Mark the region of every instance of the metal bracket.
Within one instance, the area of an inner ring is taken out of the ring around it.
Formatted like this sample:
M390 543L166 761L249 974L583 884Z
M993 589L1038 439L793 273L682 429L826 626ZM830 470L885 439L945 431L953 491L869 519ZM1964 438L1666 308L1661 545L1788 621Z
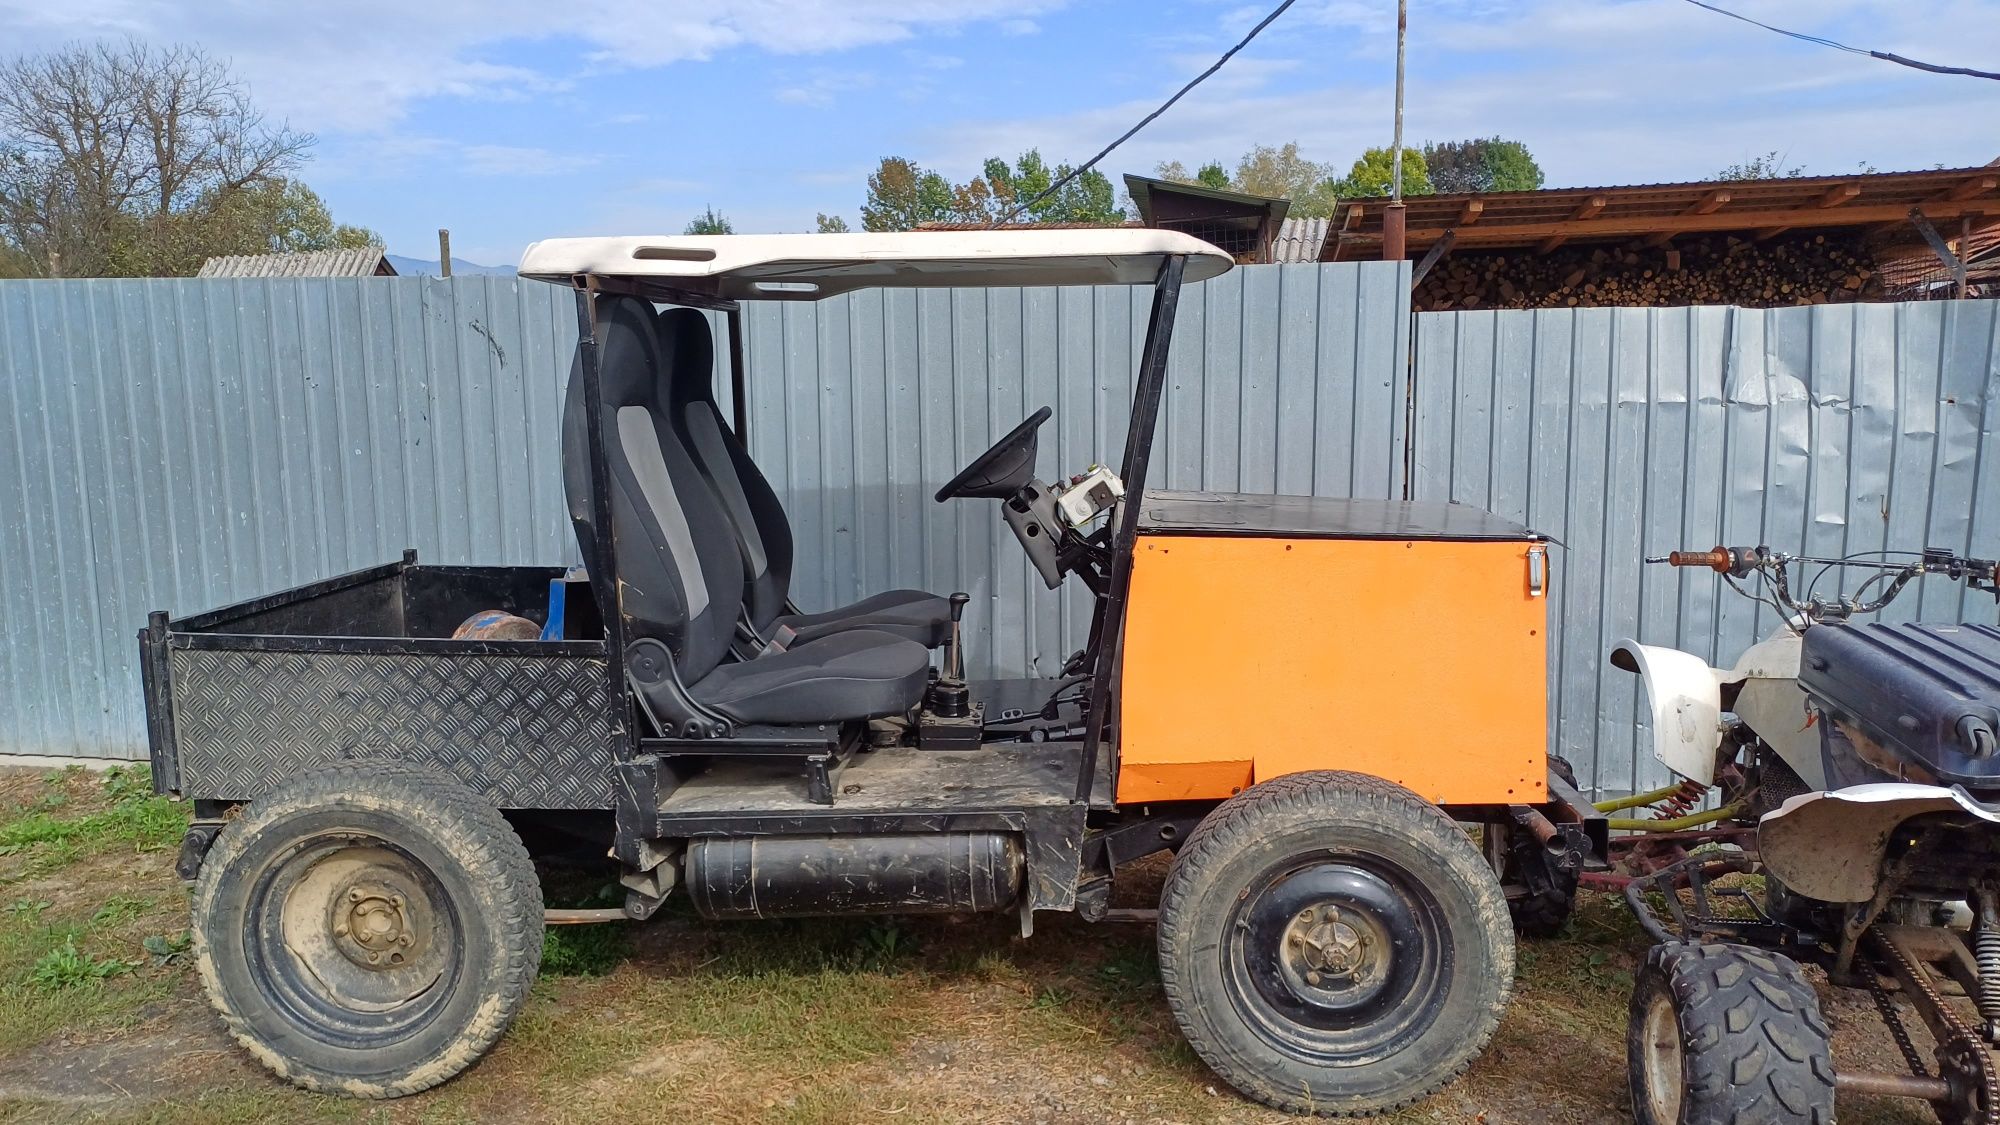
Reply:
M1447 230L1435 241L1427 252L1414 268L1411 283L1412 290L1421 284L1430 269L1448 253L1455 242L1456 230L1452 228Z
M1952 273L1958 298L1964 299L1968 284L1966 263L1952 251L1948 244L1918 207L1913 206L1909 212L1910 221L1924 238L1938 258Z

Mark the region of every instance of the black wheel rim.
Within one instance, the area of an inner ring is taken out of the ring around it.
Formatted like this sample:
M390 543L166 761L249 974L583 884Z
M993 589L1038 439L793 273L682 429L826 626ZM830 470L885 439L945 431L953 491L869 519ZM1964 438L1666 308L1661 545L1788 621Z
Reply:
M449 894L428 867L404 849L371 834L334 831L299 840L261 871L249 891L246 945L251 978L264 1000L301 1033L332 1046L358 1049L379 1048L421 1033L446 1005L466 967L462 923Z
M1376 856L1337 856L1275 868L1254 882L1234 906L1222 952L1226 992L1247 1026L1273 1047L1311 1064L1332 1067L1364 1065L1399 1051L1434 1023L1449 991L1453 962L1450 934L1434 896L1399 866Z

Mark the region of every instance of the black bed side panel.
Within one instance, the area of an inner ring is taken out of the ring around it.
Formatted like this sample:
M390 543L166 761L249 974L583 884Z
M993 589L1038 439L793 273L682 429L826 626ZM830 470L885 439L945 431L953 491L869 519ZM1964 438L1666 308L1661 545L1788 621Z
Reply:
M613 748L606 663L601 656L307 651L180 647L169 650L173 741L178 745L179 791L190 799L249 800L310 766L346 759L392 759L429 766L459 779L505 808L592 809L611 807Z

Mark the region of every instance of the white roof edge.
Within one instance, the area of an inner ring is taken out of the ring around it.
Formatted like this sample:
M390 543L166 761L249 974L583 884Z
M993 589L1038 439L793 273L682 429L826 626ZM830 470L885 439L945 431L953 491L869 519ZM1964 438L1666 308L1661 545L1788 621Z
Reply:
M581 275L650 280L719 297L753 299L814 299L867 287L959 287L1152 283L1165 257L1186 255L1185 281L1199 281L1226 272L1235 262L1218 247L1182 232L1144 228L1075 229L708 236L616 236L548 239L531 244L521 255L519 275L564 284Z

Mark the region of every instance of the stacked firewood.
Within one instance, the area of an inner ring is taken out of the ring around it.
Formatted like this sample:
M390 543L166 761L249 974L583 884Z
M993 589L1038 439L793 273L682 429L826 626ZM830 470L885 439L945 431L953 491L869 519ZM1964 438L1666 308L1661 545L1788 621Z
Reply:
M1740 235L1686 236L1671 245L1652 247L1638 244L1562 247L1544 254L1531 249L1478 252L1452 252L1434 265L1414 291L1414 306L1418 311L1728 304L1765 307L1853 301L1870 297L1875 260L1859 239L1821 233L1758 240Z

